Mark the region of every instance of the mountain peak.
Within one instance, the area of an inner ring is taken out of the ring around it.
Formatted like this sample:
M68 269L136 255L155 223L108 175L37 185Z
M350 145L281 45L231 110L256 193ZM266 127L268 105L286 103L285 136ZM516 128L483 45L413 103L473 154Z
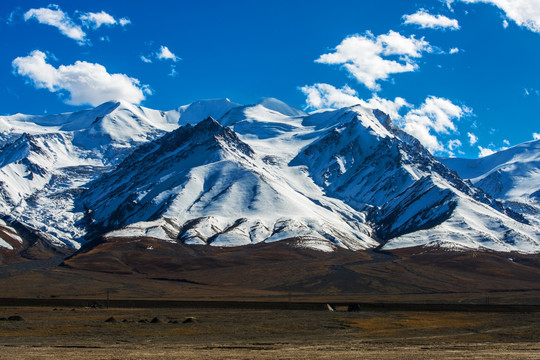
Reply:
M223 126L211 116L210 116L196 124L194 128L200 131L215 131L223 128Z
M308 114L283 102L275 98L267 97L258 102L256 105L261 105L267 109L275 111L284 115L293 117L300 116L304 116Z

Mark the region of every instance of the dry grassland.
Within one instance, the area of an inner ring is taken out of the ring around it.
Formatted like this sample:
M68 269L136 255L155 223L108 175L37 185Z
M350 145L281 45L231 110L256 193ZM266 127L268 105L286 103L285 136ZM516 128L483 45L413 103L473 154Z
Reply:
M449 312L387 312L379 311L341 312L297 310L203 309L160 308L156 309L119 309L0 307L0 319L20 315L24 321L0 320L0 359L264 359L440 359L538 359L540 355L540 313L471 313ZM113 316L114 322L105 322Z

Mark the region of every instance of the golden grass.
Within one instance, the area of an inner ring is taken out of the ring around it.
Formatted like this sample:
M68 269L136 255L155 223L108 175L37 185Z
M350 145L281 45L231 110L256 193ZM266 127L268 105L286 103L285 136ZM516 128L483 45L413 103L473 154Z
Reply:
M414 313L404 312L393 313L386 316L356 319L342 319L342 323L346 326L353 328L361 329L362 331L355 335L364 337L379 336L395 336L399 333L423 330L429 330L434 331L441 330L466 329L480 327L486 323L489 319L483 314L451 313L417 312Z

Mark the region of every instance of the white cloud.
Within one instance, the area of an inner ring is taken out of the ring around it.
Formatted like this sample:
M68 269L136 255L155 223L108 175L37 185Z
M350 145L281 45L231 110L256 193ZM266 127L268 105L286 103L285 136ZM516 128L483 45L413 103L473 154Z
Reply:
M533 133L532 136L533 134L533 139L536 140L540 140L540 133Z
M505 19L504 18L502 25L503 23L503 28L506 28L504 29L508 28L509 24L507 20Z
M392 119L396 119L400 117L399 112L400 108L411 106L402 98L398 97L393 100L381 98L374 94L372 98L366 101L359 98L357 92L353 89L346 85L339 89L331 85L322 83L319 83L311 86L305 86L299 89L307 96L306 101L307 108L316 109L326 109L324 108L337 109L360 104L365 107L373 109L378 109L389 115Z
M46 89L52 92L65 93L70 94L65 103L76 105L89 104L95 106L107 101L121 99L138 104L151 92L147 85L141 85L138 80L123 74L109 74L105 67L99 64L78 61L71 65L62 65L56 68L48 63L46 54L38 50L34 50L29 56L14 58L12 65L15 73L29 79L37 89Z
M475 145L478 141L478 137L474 134L469 132L467 135L469 139L469 143L471 146Z
M9 15L5 23L9 25L15 24L16 20L18 20L21 16L21 12L22 12L20 7L16 7Z
M27 21L30 19L36 19L39 23L57 27L61 33L70 38L77 41L80 45L87 44L86 34L79 25L75 24L69 16L56 6L52 6L48 8L30 9L24 15L24 20Z
M393 100L381 98L374 94L371 99L367 101L361 100L361 104L366 107L374 109L378 109L382 111L388 115L393 119L398 119L402 117L399 113L400 109L404 107L408 108L412 106L404 99L400 97L397 97Z
M506 139L504 139L503 142L506 146L510 146L510 141Z
M152 60L149 58L143 55L140 56L141 61L145 62L146 63L152 63Z
M448 142L447 148L451 151L453 151L461 147L462 145L461 141L458 139L453 139Z
M482 146L478 146L479 152L479 157L485 157L494 154L496 151L493 150L488 148L483 148Z
M404 22L406 24L412 24L420 26L421 28L442 29L447 29L456 30L460 29L459 22L455 19L451 19L445 16L441 15L435 15L429 14L425 9L420 9L419 11L413 14L403 16Z
M179 58L173 53L165 46L161 46L159 51L156 54L157 58L161 60L173 60L171 61L176 62L181 59Z
M172 65L171 67L171 71L168 75L168 76L173 77L173 78L178 76L178 71L177 73L175 65Z
M451 54L455 54L459 52L461 50L458 48L454 48L450 49L449 53Z
M119 24L123 27L129 24L131 24L131 20L130 20L127 18L122 18L118 20Z
M423 51L432 51L430 45L423 38L419 40L415 39L414 35L407 38L396 32L390 30L388 34L379 35L377 38L377 42L383 49L383 55L400 55L409 57L420 58Z
M311 86L304 86L300 89L306 96L306 104L309 109L320 109L329 108L334 109L356 105L361 105L368 108L381 110L390 116L397 126L415 137L429 150L433 153L440 153L453 155L453 151L462 146L461 141L457 139L449 140L445 145L440 141L439 136L457 132L455 121L460 119L464 116L472 113L471 109L453 104L450 100L433 96L429 96L419 107L415 108L401 97L397 97L393 100L385 99L373 94L372 98L367 101L359 98L355 90L346 85L340 89L329 84L319 83ZM399 113L404 107L411 109L403 116ZM469 133L470 144L473 134Z
M368 88L372 90L380 90L377 80L386 80L392 74L416 71L418 66L412 58L420 58L423 52L431 52L432 50L428 42L423 39L417 39L413 36L405 37L395 31L391 31L387 34L375 37L368 31L365 36L356 35L347 37L335 48L335 52L321 55L316 61L317 63L341 65L359 82L363 84ZM383 56L399 56L399 60L392 60L384 58Z
M429 150L433 153L438 152L448 152L449 149L443 146L436 135L443 134L448 134L456 131L456 127L453 121L458 120L467 114L471 113L470 109L453 104L450 100L433 96L429 96L420 107L410 110L398 123L403 130L414 136Z
M79 18L86 27L95 29L99 28L103 25L111 26L117 24L117 22L115 18L109 14L103 11L97 13L87 12L89 13L83 13Z
M320 83L310 86L303 86L300 90L307 96L306 103L308 108L317 109L321 109L328 108L337 109L359 104L360 100L357 96L357 92L348 86L346 84L343 88L339 89L331 85L322 83Z
M83 14L79 17L84 26L88 28L97 29L104 25L108 26L119 25L124 26L130 23L129 19L124 18L117 20L111 15L103 11L97 13L88 12Z
M470 4L473 3L484 3L496 6L505 12L506 17L514 21L518 25L526 28L534 32L540 33L540 1L536 0L455 0ZM508 22L503 22L503 26L507 26ZM451 4L453 0L449 0L448 3Z

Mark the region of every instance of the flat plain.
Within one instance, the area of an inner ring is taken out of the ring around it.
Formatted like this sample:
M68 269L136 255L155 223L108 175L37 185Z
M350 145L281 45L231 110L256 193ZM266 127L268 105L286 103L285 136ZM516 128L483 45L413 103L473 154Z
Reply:
M335 311L319 310L256 309L236 308L149 308L30 307L1 307L0 313L0 359L54 359L61 358L94 359L264 359L431 359L435 358L454 359L538 359L540 355L540 313L405 311L363 311L349 312L339 308ZM23 320L15 321L17 315Z
M331 254L296 249L286 244L265 244L244 248L221 249L174 246L147 239L134 241L109 241L65 260L62 256L8 263L0 268L0 322L0 359L375 359L540 359L540 263L537 256L514 254L437 252L424 249L405 252L339 252ZM338 306L336 311L329 311L325 303L362 304L358 311L348 312L346 306ZM386 309L365 307L367 303L397 305ZM153 246L151 254L141 250ZM407 303L419 305L406 310Z

